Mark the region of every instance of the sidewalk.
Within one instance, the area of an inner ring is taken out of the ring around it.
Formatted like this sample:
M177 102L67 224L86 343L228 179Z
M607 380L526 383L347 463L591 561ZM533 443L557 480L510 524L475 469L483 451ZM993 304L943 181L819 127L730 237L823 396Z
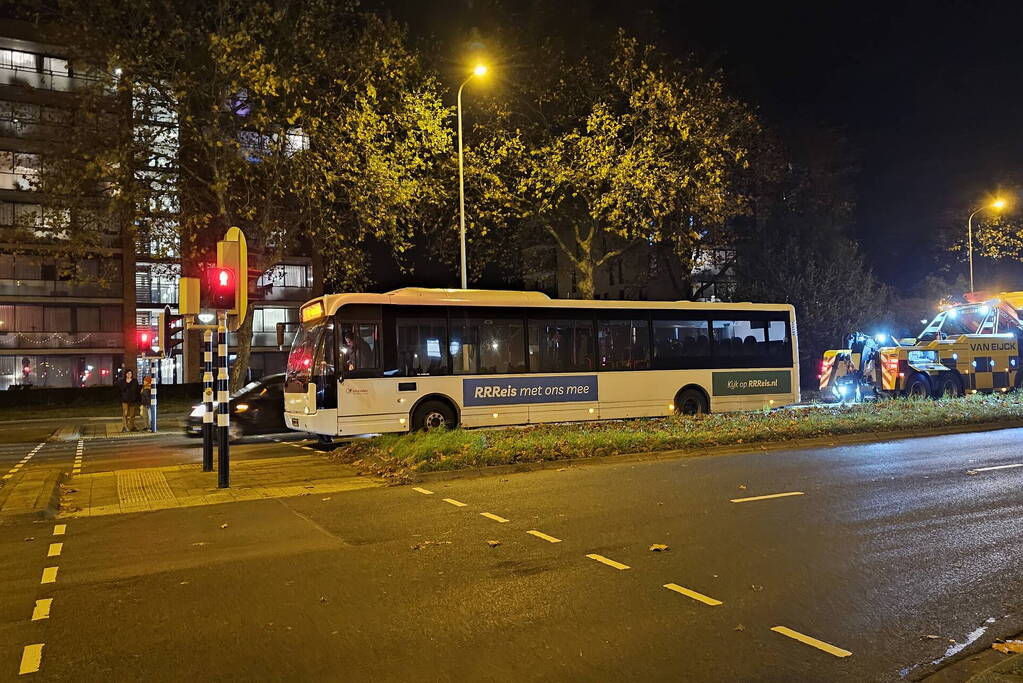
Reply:
M312 455L237 461L231 465L231 489L217 489L217 472L203 473L199 464L121 470L74 476L68 484L57 516L62 518L107 515L206 505L249 500L335 493L385 485L382 480L358 476L355 468L336 463L323 456Z
M49 440L54 441L62 441L104 439L138 438L155 436L150 431L121 432L122 423L119 418L85 418L91 420L91 423L85 424L74 423L61 426L52 434ZM179 415L161 416L158 422L160 429L159 433L180 432L180 425L185 416Z

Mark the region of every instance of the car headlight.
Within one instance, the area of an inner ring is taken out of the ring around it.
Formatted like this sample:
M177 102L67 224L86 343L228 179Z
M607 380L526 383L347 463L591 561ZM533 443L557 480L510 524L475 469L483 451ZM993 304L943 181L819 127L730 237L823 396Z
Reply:
M234 407L234 411L239 413L247 411L249 409L249 405L245 403L237 403Z
M202 403L193 407L190 413L190 417L197 418L201 418L205 413L205 407Z

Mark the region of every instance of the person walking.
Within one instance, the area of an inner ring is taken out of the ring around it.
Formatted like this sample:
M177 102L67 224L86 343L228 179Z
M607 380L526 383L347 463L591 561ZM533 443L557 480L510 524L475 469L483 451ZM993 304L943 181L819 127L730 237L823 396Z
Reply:
M123 379L118 385L121 400L122 410L122 428L121 432L135 431L135 420L141 398L141 390L132 370L126 370Z
M150 423L151 417L151 395L153 383L153 379L151 375L146 375L143 379L140 395L141 402L139 406L139 414L142 419L143 425L143 431L152 431L152 427Z

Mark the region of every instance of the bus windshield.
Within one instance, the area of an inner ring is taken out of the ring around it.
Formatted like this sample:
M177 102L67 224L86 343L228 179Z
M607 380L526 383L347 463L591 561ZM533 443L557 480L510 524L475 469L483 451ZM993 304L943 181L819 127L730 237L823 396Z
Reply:
M295 337L288 360L285 382L285 390L291 393L304 393L307 389L312 376L316 353L321 344L328 321L324 318L312 323L302 325Z

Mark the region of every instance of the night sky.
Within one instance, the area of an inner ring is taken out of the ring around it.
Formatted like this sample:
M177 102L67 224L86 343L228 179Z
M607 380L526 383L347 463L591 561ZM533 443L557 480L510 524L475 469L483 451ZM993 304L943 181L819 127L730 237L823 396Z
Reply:
M835 129L846 137L857 168L857 210L851 234L859 240L872 270L899 291L908 292L926 274L949 266L955 274L966 269L941 247L941 231L965 230L965 216L991 192L1019 183L1023 148L1021 71L1023 67L1023 2L791 3L680 2L669 0L558 2L567 23L589 21L623 27L642 37L653 37L675 53L695 53L702 64L723 69L732 91L754 105L768 123L785 133L809 124ZM488 24L488 3L469 0L390 4L417 34L432 34L442 43L458 44L456 32ZM1023 268L999 267L1004 285L1023 288ZM996 273L994 264L977 262L978 286ZM527 12L530 4L507 0L504 6Z

